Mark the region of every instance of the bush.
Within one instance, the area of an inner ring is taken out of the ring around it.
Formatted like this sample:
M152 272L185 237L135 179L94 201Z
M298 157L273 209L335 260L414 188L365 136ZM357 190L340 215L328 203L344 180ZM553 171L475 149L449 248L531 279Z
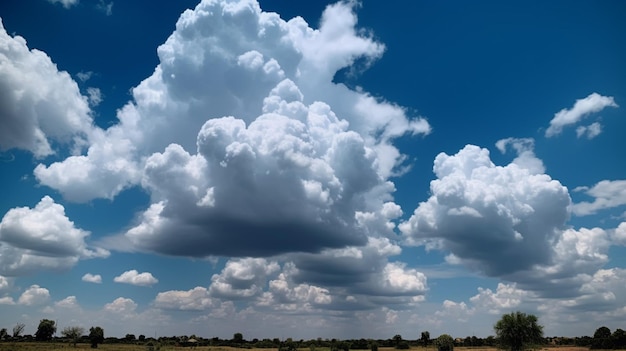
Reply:
M436 347L437 345L438 351L453 351L454 347L454 341L452 337L450 335L446 334L441 334L435 341L435 342Z
M411 348L408 342L404 340L402 340L396 345L396 349L406 350Z

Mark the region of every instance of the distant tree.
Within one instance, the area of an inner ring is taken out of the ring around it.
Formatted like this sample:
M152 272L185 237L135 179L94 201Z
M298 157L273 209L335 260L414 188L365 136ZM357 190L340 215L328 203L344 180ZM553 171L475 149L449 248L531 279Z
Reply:
M140 336L139 334L138 341L140 342L144 342L146 338L145 335L141 334Z
M613 347L611 337L611 332L609 328L604 325L596 330L594 334L592 343L590 348L597 349L610 349Z
M512 313L503 315L501 319L494 325L494 329L499 340L503 347L510 349L512 351L522 351L530 345L542 342L543 332L543 327L538 322L537 317L531 314L526 314L518 311Z
M439 351L453 351L454 347L454 340L450 335L446 334L441 334L435 341L435 345L437 346L438 350Z
M48 341L52 339L52 337L55 333L57 328L56 329L55 321L46 319L41 319L38 328L35 334L36 340L41 341Z
M369 346L369 342L366 339L362 338L361 339L355 340L354 340L350 346L350 349L357 350L366 350L370 348Z
M430 340L430 335L428 331L423 331L422 333L421 331L421 336L420 340L422 343L424 347L428 347L427 346Z
M104 333L102 328L98 326L94 327L91 327L90 330L89 339L91 344L91 348L97 348L99 344L104 342Z
M394 347L397 347L402 340L403 340L401 335L397 334L392 338L392 343Z
M371 341L370 346L370 350L373 351L378 351L378 347L379 347L377 342L375 341Z
M238 332L233 335L233 343L239 344L243 343L243 334L239 332Z
M64 328L61 332L62 335L69 339L72 344L73 344L75 348L77 343L84 333L84 328L76 326L71 326Z
M13 327L12 332L12 336L15 338L20 336L23 331L25 327L25 324L21 323L17 323L16 326Z
M133 334L126 334L124 338L126 341L131 342L135 341L136 340L136 336Z
M7 338L8 334L7 330L6 328L2 328L1 330L0 328L0 340L4 340L3 339Z
M614 331L612 335L613 347L616 349L626 349L626 331L623 330L619 328Z

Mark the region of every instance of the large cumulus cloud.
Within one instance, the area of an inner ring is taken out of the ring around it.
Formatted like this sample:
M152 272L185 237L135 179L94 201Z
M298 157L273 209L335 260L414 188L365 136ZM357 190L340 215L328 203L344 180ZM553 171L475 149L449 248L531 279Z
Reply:
M326 104L314 103L307 107L298 100L283 100L301 96L292 81L283 81L273 90L263 110L268 111L246 126L244 121L229 117L206 121L198 136L198 154L191 155L175 144L168 146L164 153L153 154L147 161L142 185L152 192L155 203L143 215L141 223L129 230L126 235L137 246L172 254L208 255L269 255L292 251L316 252L325 247L337 247L365 243L366 238L357 221L357 212L382 211L384 205L377 200L377 189L389 187L376 171L376 156L359 134L347 130L347 122L338 119ZM282 100L271 99L278 95Z
M31 151L36 157L43 157L55 153L53 141L80 146L84 143L92 128L92 120L87 99L81 95L78 86L67 72L59 71L54 63L44 52L34 49L29 49L24 38L17 36L12 37L5 30L0 19L0 151L15 148Z
M419 205L409 220L401 224L400 228L410 242L425 239L441 240L443 247L451 252L454 256L472 267L492 276L500 276L528 269L537 264L550 264L552 259L551 245L557 238L559 231L564 229L568 214L570 199L567 189L544 173L535 173L514 163L501 167L494 164L490 159L488 150L469 145L454 155L439 154L434 161L434 169L437 179L431 182L431 197Z
M34 208L22 207L13 208L6 213L0 223L0 272L4 275L21 275L35 272L41 270L57 270L70 268L81 259L100 257L107 257L109 252L100 248L89 248L85 241L90 233L77 227L67 217L63 206L54 202L52 198L45 196Z
M263 112L264 100L278 83L287 78L294 82L303 93L302 101L306 105L325 100L366 142L376 152L378 172L386 178L402 158L397 149L390 144L390 139L405 134L429 133L430 127L424 119L409 117L403 108L333 83L332 79L336 71L360 58L370 61L378 59L385 47L356 29L356 16L353 11L354 3L339 3L330 7L324 12L319 30L311 29L303 19L298 17L286 22L276 14L263 12L256 1L243 0L238 2L220 1L203 1L197 7L182 14L174 32L158 50L160 61L153 74L132 90L133 100L118 111L118 124L98 133L93 137L87 154L69 157L64 161L36 167L35 173L40 182L59 190L70 200L83 201L98 197L112 198L122 190L140 182L144 158L174 143L189 151L193 150L198 132L207 119L232 115L248 124Z
M448 263L460 263L489 276L501 278L516 283L518 287L548 298L581 296L580 287L608 262L609 232L600 228L583 228L575 229L567 226L571 202L567 188L543 172L543 165L533 154L531 139L505 139L497 144L500 149L511 143L517 149L518 157L511 163L505 166L497 166L491 161L488 150L469 145L454 155L439 154L435 160L433 169L438 179L431 181L431 197L419 205L409 220L400 224L400 228L409 243L418 244L434 240L438 248L449 252Z

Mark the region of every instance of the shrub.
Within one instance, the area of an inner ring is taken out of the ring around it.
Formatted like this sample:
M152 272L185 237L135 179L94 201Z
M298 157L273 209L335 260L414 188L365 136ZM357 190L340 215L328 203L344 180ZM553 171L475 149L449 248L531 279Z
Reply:
M454 347L454 341L452 337L450 335L446 334L441 334L435 341L435 342L436 347L437 345L438 351L453 351Z

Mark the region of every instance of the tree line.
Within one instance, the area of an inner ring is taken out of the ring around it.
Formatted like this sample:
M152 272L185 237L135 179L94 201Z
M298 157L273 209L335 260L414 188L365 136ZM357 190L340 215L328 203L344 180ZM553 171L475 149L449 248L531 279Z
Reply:
M78 326L69 326L60 331L62 337L56 337L57 326L55 321L42 318L34 335L22 335L26 326L20 322L13 327L11 335L6 328L0 329L0 341L57 341L68 342L76 346L77 343L90 343L92 348L96 348L103 343L126 343L152 345L199 346L228 346L240 348L276 348L280 351L293 351L304 348L314 351L318 348L325 348L334 351L365 350L378 351L379 347L406 349L413 347L434 345L440 351L453 351L455 346L474 347L498 347L514 351L521 351L541 345L549 344L556 345L572 345L588 347L595 349L626 349L626 332L619 328L613 332L605 326L598 328L592 337L586 336L573 338L561 337L543 337L543 327L539 324L536 316L518 311L503 315L494 326L495 335L482 338L474 336L456 339L446 333L432 340L428 331L422 331L419 339L405 340L399 334L387 339L350 339L344 340L319 338L308 340L278 339L260 339L245 340L242 333L235 333L232 339L204 338L195 335L149 338L144 335L127 334L122 338L109 337L105 339L103 329L98 326L92 326L87 335L85 328Z

